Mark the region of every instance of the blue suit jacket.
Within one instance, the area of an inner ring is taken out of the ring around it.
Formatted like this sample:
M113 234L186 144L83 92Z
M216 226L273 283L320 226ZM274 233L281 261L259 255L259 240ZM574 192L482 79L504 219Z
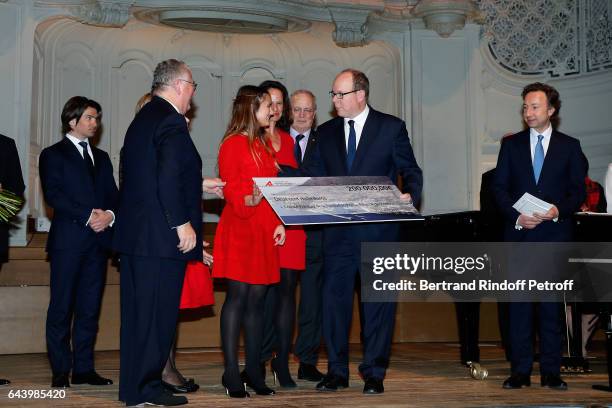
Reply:
M122 181L114 242L114 247L118 252L129 255L187 260L202 258L201 230L202 222L201 200L202 192L201 159L191 139L184 116L178 113L171 104L159 97L155 96L138 113L127 130L122 153ZM193 250L185 254L181 253L177 247L179 239L175 228L189 221L196 232L197 244Z
M80 152L68 138L64 137L61 141L43 150L40 155L39 164L40 177L46 203L54 210L51 226L47 243L47 250L74 250L79 251L89 249L93 243L97 243L110 250L113 228L107 228L104 232L96 233L86 225L93 208L116 211L118 195L111 162L107 153L91 145L95 166L95 181L91 179L84 160Z
M504 239L508 241L568 241L572 239L572 214L578 210L586 195L585 184L585 166L579 141L567 135L553 130L538 183L535 182L531 154L529 129L504 139L499 154L493 187L497 203L505 221ZM526 192L557 206L560 214L558 222L546 221L531 230L517 230L514 225L520 213L511 206Z
M398 175L402 175L402 190L411 194L414 202L419 203L422 189L422 172L415 159L404 121L395 117L370 108L357 149L352 168L347 170L344 119L340 117L334 118L318 127L316 148L309 154L301 168L306 175L316 177L367 176L387 176L396 184ZM356 243L368 241L396 241L399 233L399 223L366 223L360 224L328 226L325 230L325 246L332 249L337 239L349 238Z

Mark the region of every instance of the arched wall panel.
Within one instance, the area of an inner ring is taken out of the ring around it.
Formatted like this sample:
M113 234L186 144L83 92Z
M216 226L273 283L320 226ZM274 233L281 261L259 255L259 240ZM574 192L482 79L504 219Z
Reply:
M235 35L186 31L131 21L123 28L105 28L88 26L66 20L46 21L40 26L37 35L41 43L41 59L44 63L43 80L38 89L45 103L42 111L35 115L47 114L49 121L41 149L59 140L59 113L68 97L80 94L94 99L101 103L104 112L99 146L108 152L118 175L119 154L127 128L133 116L135 103L150 87L152 72L157 62L170 57L185 60L192 69L194 79L199 85L193 101L194 112L191 127L191 135L204 163L203 174L207 176L217 175L216 160L219 142L229 119L232 100L238 87L245 84L257 84L266 79L276 79L285 84L290 92L299 88L311 89L318 98L318 118L320 123L330 118L331 105L328 93L335 75L343 68L352 67L364 69L377 89L373 91L373 102L377 108L392 113L400 112L399 54L390 52L388 46L379 42L353 49L340 49L332 41L328 24L315 24L306 32L275 35Z

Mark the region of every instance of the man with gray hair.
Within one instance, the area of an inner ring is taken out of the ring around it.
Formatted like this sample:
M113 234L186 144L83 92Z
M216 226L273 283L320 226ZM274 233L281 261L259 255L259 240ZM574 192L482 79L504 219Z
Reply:
M305 231L307 235L306 246L306 269L300 276L300 301L297 322L298 332L294 352L299 360L298 379L318 382L323 378L323 374L317 369L318 353L321 342L321 300L323 260L322 231L320 226L305 226ZM316 124L316 98L311 91L304 89L293 91L290 97L291 101L292 123L290 129L290 135L295 140L294 151L298 165L308 160L316 147L317 137L315 128Z
M201 159L190 137L185 116L197 86L193 80L191 70L184 62L171 59L159 63L154 72L151 101L140 110L128 128L123 148L123 175L114 246L120 255L121 277L121 311L120 376L119 399L128 405L147 404L170 406L186 404L187 398L173 395L162 386L161 374L169 353L175 333L181 292L187 260L202 259L201 226L201 200L202 194Z

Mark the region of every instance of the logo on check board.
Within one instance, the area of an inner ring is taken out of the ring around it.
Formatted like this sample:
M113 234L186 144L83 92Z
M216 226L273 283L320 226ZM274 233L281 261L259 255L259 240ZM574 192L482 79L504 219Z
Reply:
M270 181L269 181L264 185L268 187L273 186L273 183Z

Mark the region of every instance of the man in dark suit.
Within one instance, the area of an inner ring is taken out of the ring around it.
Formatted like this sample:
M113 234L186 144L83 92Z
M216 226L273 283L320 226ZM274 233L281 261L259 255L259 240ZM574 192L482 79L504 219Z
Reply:
M119 399L129 405L145 403L168 406L186 404L187 398L173 395L162 387L161 377L175 334L181 292L187 260L202 259L202 243L200 237L202 218L201 206L202 192L201 159L190 137L185 116L197 86L193 80L191 70L184 62L171 59L159 63L154 72L151 101L138 112L127 131L123 148L123 174L114 246L120 254L121 280L121 311L120 378Z
M504 240L514 242L560 242L572 240L572 214L578 210L585 197L585 174L581 148L579 141L554 129L551 122L558 118L561 103L558 92L551 86L540 83L534 83L525 87L522 93L523 101L523 118L529 129L506 138L501 146L493 185L497 203L505 221ZM529 303L510 303L510 335L511 375L503 384L504 388L511 389L529 386L533 360L532 342L533 320L533 305ZM539 307L541 386L562 390L567 389L567 385L560 377L561 343L560 309L558 303L540 302ZM521 214L511 206L526 192L552 204L551 209L545 213L535 213L531 215Z
M10 138L0 134L0 191L4 189L22 197L24 193L25 187L17 149L14 141ZM8 262L9 233L10 223L0 222L0 271L3 263ZM7 385L11 381L4 379L0 379L0 385Z
M72 370L72 384L111 385L112 381L98 375L94 369L94 345L98 327L99 314L106 273L107 261L111 243L111 231L117 199L117 190L111 162L107 153L93 146L89 141L96 133L102 111L98 103L81 96L75 96L67 101L61 114L62 127L65 137L59 142L42 150L39 161L40 177L46 203L54 210L47 243L50 262L50 298L46 326L47 347L53 373L52 387L69 387L68 373ZM72 352L69 346L72 333Z
M340 73L335 79L330 93L338 116L320 126L317 131L317 147L303 167L303 172L310 176L387 176L395 183L401 174L404 193L401 199L419 201L422 188L422 173L414 157L404 122L396 117L376 111L368 106L369 82L365 74L356 70L348 69ZM324 278L322 294L323 332L328 354L328 373L316 387L321 391L334 391L348 386L348 341L352 315L354 283L358 277L362 242L393 241L399 238L400 225L396 223L371 223L327 226L323 232ZM362 307L364 357L359 369L365 381L363 392L369 394L378 394L384 392L383 381L388 364L395 316L396 304L392 302L385 303L363 302Z
M322 230L320 226L305 226L305 231L307 235L306 244L306 267L304 272L300 274L300 300L297 323L298 331L294 351L299 360L298 379L318 382L323 378L323 374L317 369L318 353L321 342L321 301L323 258ZM316 117L316 99L313 93L304 89L294 91L291 95L292 123L289 133L295 142L294 151L298 165L308 160L316 148L317 134L315 129Z

